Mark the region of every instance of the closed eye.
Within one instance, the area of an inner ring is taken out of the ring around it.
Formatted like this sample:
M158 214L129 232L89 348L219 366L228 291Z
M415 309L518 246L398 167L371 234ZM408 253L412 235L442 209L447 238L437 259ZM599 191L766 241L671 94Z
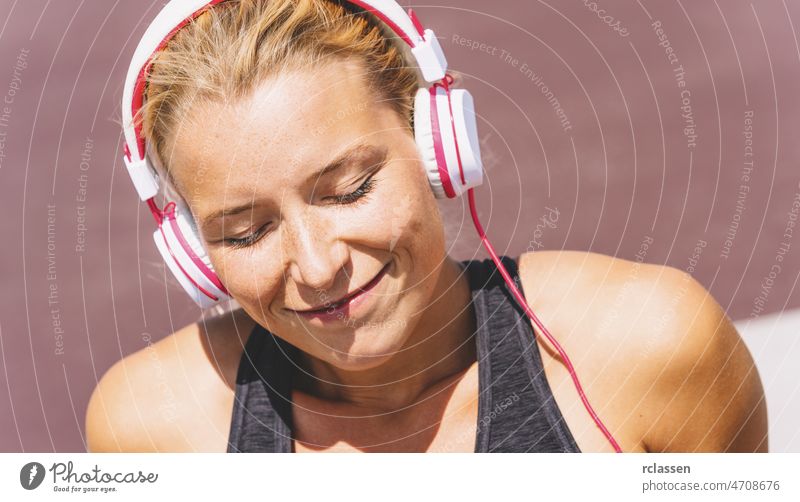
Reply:
M256 231L250 234L243 237L235 238L225 238L223 241L226 246L237 248L243 248L248 247L254 244L262 237L266 230L267 225L264 225Z
M365 197L373 190L375 185L374 174L366 179L356 190L347 194L337 196L327 197L324 199L333 199L336 204L345 205L354 203Z
M335 204L340 205L346 205L353 204L363 199L374 190L376 182L373 173L355 190L349 193L342 195L327 197L324 199L333 199ZM264 225L256 231L243 237L227 238L223 240L225 245L236 248L245 248L251 246L260 240L266 232L268 225Z

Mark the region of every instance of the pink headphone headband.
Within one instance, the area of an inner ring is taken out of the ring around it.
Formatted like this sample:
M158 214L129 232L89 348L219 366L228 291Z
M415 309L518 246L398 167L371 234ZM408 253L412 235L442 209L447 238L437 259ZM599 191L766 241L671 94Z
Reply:
M133 123L133 119L143 105L147 77L155 54L166 45L175 33L209 8L227 0L172 0L162 9L146 31L137 47L128 70L123 93L122 117L124 126L124 153L123 160L141 200L149 201L158 221L157 210L151 200L158 192L158 182L154 171L147 161L145 140L142 136L140 127ZM424 29L412 9L407 13L393 0L347 0L352 4L359 6L375 15L385 23L410 46L424 79L428 82L435 82L443 79L446 73L447 63L437 38L432 30Z

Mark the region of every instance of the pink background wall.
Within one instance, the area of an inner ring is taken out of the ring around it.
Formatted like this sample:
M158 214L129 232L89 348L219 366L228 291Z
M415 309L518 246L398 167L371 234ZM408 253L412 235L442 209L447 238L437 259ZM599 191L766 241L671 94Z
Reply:
M442 0L417 8L423 21L435 28L451 64L476 98L488 177L478 193L482 221L498 251L515 256L529 248L590 250L630 259L652 238L645 260L686 269L698 240L707 242L692 272L736 319L800 306L800 293L795 289L800 269L800 235L788 240L783 236L799 187L800 53L795 33L800 25L800 4L780 1L601 1L615 30L581 2ZM4 217L0 325L0 451L83 451L84 409L96 381L113 362L197 318L199 312L165 275L151 238L152 221L135 194L120 161L119 103L123 76L138 38L163 2L140 0L1 0L0 5L0 100L0 143L0 208ZM445 203L448 218L464 224L451 233L456 258L483 256L463 201ZM745 181L745 115L752 111L752 171ZM693 147L684 131L681 93L685 88L696 136ZM678 61L672 65L652 25L659 20ZM553 226L538 226L548 207L559 211ZM674 69L682 65L685 87L680 89ZM731 243L725 243L730 226L739 223ZM788 254L779 254L783 242L789 243Z

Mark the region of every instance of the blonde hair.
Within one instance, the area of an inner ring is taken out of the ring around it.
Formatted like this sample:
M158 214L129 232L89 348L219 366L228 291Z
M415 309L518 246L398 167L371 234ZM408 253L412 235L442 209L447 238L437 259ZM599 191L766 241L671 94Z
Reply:
M140 122L151 152L155 153L157 168L164 171L165 145L168 134L197 99L225 101L245 96L268 77L286 71L306 69L342 59L352 58L364 65L368 88L385 100L404 118L409 130L413 132L413 100L420 83L416 68L406 63L411 59L406 44L389 29L364 10L340 0L227 0L207 10L181 29L155 57L147 82L146 103L134 119Z

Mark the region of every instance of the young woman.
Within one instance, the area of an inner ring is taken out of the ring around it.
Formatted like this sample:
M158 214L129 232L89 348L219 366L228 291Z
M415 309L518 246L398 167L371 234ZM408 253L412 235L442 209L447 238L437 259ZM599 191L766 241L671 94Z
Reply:
M402 44L369 13L328 0L228 0L211 7L181 29L158 54L151 69L141 116L144 134L172 187L191 213L211 263L239 309L186 327L113 365L95 388L86 416L89 451L274 451L279 452L376 451L613 451L610 444L585 409L562 359L516 303L491 259L457 262L447 254L442 219L413 135L413 106L420 79ZM501 258L530 306L567 351L595 409L624 451L767 451L764 392L751 357L724 312L699 283L677 269L575 251L554 251Z

